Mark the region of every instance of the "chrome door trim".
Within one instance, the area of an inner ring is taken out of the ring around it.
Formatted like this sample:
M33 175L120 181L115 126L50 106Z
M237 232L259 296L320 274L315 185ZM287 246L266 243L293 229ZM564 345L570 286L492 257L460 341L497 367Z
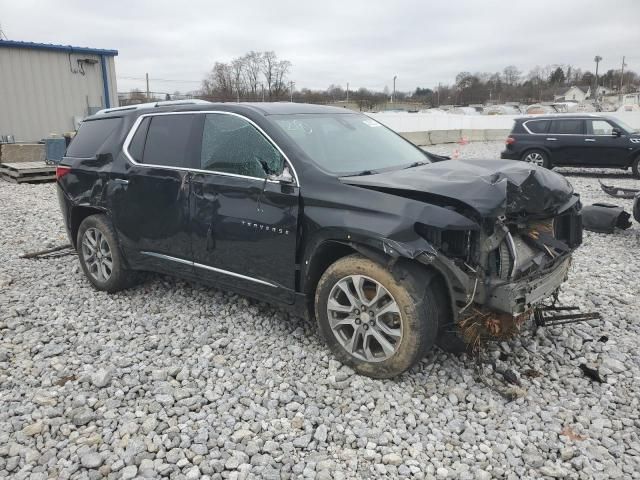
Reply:
M243 115L233 112L214 110L198 110L194 111L168 112L149 113L141 115L137 118L124 141L122 149L125 156L130 163L136 166L159 168L171 170L186 171L240 178L242 178L264 182L265 178L256 177L217 171L190 168L140 163L135 160L127 150L140 124L145 118L154 116L167 115L219 114L236 116L246 121L259 131L279 152L283 157L289 166L295 179L296 186L300 187L299 177L291 161L280 147L263 129L250 119ZM281 183L278 181L270 180L266 181L270 183Z
M279 288L278 285L269 282L230 271L221 269L172 256L148 251L140 251L141 254L188 265L195 266L193 267L209 270L218 273L253 282L274 288Z

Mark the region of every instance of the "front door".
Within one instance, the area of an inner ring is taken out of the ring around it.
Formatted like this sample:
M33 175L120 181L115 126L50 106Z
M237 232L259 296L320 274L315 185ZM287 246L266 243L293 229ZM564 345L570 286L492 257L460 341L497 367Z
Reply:
M110 182L113 216L119 239L128 260L137 268L189 275L193 273L191 261L190 214L189 202L191 173L189 169L193 166L199 132L197 126L197 116L192 114L144 116L129 145L124 148L128 156L123 171L113 173Z
M618 167L627 166L628 162L627 138L622 136L613 135L614 125L603 119L594 119L592 120L587 120L587 134L584 141L589 144L586 154L586 158L587 164L591 166L608 167Z
M199 171L194 173L192 179L191 209L192 247L196 274L207 280L229 285L234 288L292 303L294 299L296 272L296 259L299 189L295 183L267 180L267 174L281 174L286 161L280 151L248 120L237 115L222 112L206 114L203 127Z

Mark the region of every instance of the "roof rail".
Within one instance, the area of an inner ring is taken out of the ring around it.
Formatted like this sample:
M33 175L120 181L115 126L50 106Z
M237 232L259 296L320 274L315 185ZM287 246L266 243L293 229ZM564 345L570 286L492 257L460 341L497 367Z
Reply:
M211 102L205 100L197 99L187 99L185 100L173 100L153 102L139 104L119 107L104 109L98 111L95 115L107 114L108 113L141 109L177 105L204 104L210 104Z

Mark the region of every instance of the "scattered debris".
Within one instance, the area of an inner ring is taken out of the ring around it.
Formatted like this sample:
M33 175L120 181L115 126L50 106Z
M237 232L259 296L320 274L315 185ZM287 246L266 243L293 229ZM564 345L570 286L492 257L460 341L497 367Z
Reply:
M492 311L487 311L476 308L472 308L469 314L465 316L458 321L460 330L464 341L472 352L479 352L483 341L488 338L499 339L510 339L519 333L523 324L531 317L531 311L527 311L517 316L513 316L509 314Z
M604 379L601 377L599 372L597 368L594 368L590 367L586 364L581 364L580 367L584 374L586 376L592 380L597 382L600 383L604 383Z
M568 437L570 440L575 441L583 441L587 439L588 438L584 435L579 434L574 431L570 426L565 426L560 433L560 435Z
M58 246L40 251L32 252L28 252L21 255L20 254L20 258L26 259L41 258L52 258L66 255L75 254L75 249L69 244L65 244Z
M580 308L576 306L559 306L552 305L539 307L534 310L534 319L537 327L547 327L592 320L598 320L602 318L599 312L593 312L569 314L555 314L555 312L572 311L576 311Z
M510 369L501 372L503 377L507 383L509 383L514 385L521 386L522 385L518 377L514 371Z
M621 207L615 205L604 203L596 203L592 205L584 206L582 210L582 219L584 229L598 233L614 233L615 228L626 229L632 225L629 220L631 216Z
M617 198L628 199L633 199L640 191L639 189L634 189L619 187L608 185L603 184L601 180L598 180L601 188L607 195Z
M77 377L74 375L70 375L68 376L64 376L53 383L58 386L63 386L68 382L77 380Z
M522 372L522 375L529 378L537 378L543 376L542 372L539 371L534 369L527 369Z
M601 336L598 340L599 342L606 343L608 340L609 339L607 335L605 335Z

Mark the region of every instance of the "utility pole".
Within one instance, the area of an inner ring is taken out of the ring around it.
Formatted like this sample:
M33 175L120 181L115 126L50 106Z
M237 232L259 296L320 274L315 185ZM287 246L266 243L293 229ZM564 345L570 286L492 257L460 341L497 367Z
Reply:
M295 82L291 81L290 82L290 102L293 103L293 90Z
M595 75L596 77L595 90L594 94L596 102L598 101L598 88L599 84L598 75L599 62L602 61L602 57L598 55L596 55L594 59L594 60L596 64L596 71Z
M146 94L147 100L150 100L150 96L149 81L149 74L147 73L145 74L146 78Z
M348 104L349 100L349 82L347 82L346 95L346 101Z
M627 57L623 56L621 68L620 83L620 92L618 93L622 94L623 92L623 83L624 67L626 66L625 59Z
M8 40L8 39L2 28L2 26L0 23L0 40L5 39L3 40Z
M391 103L394 103L394 99L396 90L396 83L397 75L394 75L393 80L393 89L391 97Z
M266 101L265 100L265 96L264 83L261 82L262 98L262 102Z

